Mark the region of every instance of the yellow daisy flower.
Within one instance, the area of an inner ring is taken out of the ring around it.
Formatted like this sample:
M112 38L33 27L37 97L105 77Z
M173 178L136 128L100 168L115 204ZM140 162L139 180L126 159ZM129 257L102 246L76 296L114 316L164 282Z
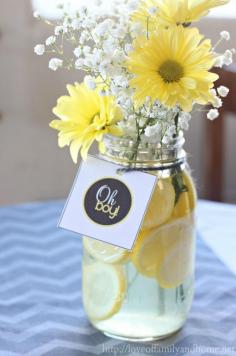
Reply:
M203 105L213 101L210 89L215 85L212 83L218 79L218 75L208 71L213 67L215 59L212 53L212 49L210 40L203 40L203 36L199 32L197 28L185 28L182 26L175 27L167 29L163 29L151 35L149 40L144 37L137 39L134 43L134 50L130 53L127 66L129 70L134 76L130 83L135 90L134 99L138 105L142 105L146 97L151 97L152 100L158 100L164 105L171 108L177 105L187 112L191 111L192 107L195 102Z
M78 154L81 149L81 155L84 160L87 158L88 151L95 140L99 142L99 148L102 152L104 149L102 140L104 134L109 134L117 136L122 135L122 130L115 124L122 119L122 114L119 108L116 106L114 98L110 96L100 96L98 90L90 90L83 84L74 83L76 85L68 85L67 88L70 96L63 96L58 99L57 106L53 109L53 113L61 119L59 120L53 120L50 124L51 127L59 131L58 140L59 147L70 146L70 150L73 161L77 163Z
M202 17L207 15L211 9L225 4L229 2L229 0L164 0L144 0L140 2L140 6L136 12L135 11L132 17L134 21L141 22L146 28L147 24L147 18L149 22L149 28L152 29L159 24L166 26L171 25L187 24L192 22L199 21ZM154 14L150 13L150 9L157 8L157 10Z

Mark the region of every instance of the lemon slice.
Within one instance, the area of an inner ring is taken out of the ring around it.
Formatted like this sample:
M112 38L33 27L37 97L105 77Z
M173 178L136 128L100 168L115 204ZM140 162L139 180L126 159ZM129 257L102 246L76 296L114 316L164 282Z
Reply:
M189 205L191 210L195 209L197 204L197 192L195 186L195 185L192 178L190 174L185 170L184 173L184 181L188 188L189 192Z
M180 218L186 216L192 212L195 209L197 200L197 195L195 187L193 181L191 177L187 171L183 171L183 180L189 191L185 192L181 193L181 194L177 203L173 211L173 217L176 218Z
M157 278L159 283L162 288L176 288L185 281L187 277L193 273L194 255L194 246L195 242L194 237L194 229L190 218L189 223L180 220L168 227L162 231L162 239L165 239L165 243L163 240L163 251L162 260L157 269Z
M83 237L83 241L84 247L89 254L98 261L107 263L111 264L118 263L123 263L127 261L129 255L128 251L122 248L114 246L110 244L106 243L87 237Z
M175 200L175 192L170 178L162 179L158 181L157 185L153 194L147 211L143 222L142 229L151 229L155 228L159 226L168 220L171 216L174 208Z
M187 249L188 253L192 251L193 220L192 220L191 216L186 218L175 220L170 223L153 230L144 230L140 233L130 257L132 262L138 271L145 276L154 278L158 275L161 276L162 285L166 285L169 285L168 282L165 284L165 280L168 280L168 255L173 254L172 250L179 246L181 250L182 243L189 240L189 245L184 245ZM180 278L178 278L177 283L178 284L179 279L183 280L185 276L179 269ZM180 257L174 261L179 265L181 265ZM171 277L172 275L172 265L169 266ZM161 274L157 272L161 270ZM167 274L165 279L165 273ZM173 280L174 282L174 275ZM184 258L184 252L183 253Z
M147 277L155 277L158 264L160 264L162 259L162 251L161 240L159 239L158 230L142 230L139 235L130 256L132 262L136 268L139 272Z
M126 291L126 281L123 269L121 266L116 266L98 262L90 264L83 266L83 303L87 313L91 320L104 320L112 316L118 312L121 307Z

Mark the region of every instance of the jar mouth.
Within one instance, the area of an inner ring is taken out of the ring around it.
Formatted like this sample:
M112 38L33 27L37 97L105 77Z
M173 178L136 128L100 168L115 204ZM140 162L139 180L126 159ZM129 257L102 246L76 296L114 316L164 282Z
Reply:
M120 137L109 135L105 135L103 141L105 145L105 152L102 156L103 159L117 163L124 166L132 166L144 168L149 167L155 167L168 165L172 164L176 164L185 162L186 158L186 153L183 148L185 141L184 136L179 136L173 139L170 143L166 144L155 143L145 142L141 142L137 144L137 140L134 138L124 137Z

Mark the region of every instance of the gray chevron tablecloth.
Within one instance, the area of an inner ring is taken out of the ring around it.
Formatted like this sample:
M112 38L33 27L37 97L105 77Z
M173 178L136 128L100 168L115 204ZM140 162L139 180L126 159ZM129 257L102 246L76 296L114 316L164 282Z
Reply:
M125 343L107 338L93 328L87 320L82 307L80 286L81 280L81 241L72 234L55 228L63 206L63 202L49 202L12 207L0 208L0 356L17 356L21 355L34 356L73 356L112 355L236 355L236 279L206 246L200 238L198 239L196 292L193 307L185 328L178 334L167 341L154 344L145 344Z

